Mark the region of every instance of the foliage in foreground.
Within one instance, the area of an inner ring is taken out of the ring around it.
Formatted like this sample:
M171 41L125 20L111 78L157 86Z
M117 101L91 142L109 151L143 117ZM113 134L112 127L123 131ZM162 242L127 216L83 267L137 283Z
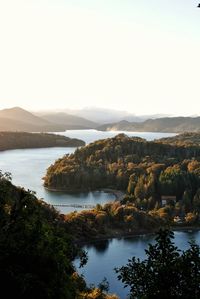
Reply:
M106 299L112 298L100 289L88 288L83 278L76 273L72 262L79 251L72 241L71 234L62 217L57 211L35 197L34 193L14 186L10 181L11 178L9 174L2 174L0 171L0 276L1 294L6 294L4 298L35 299ZM82 255L83 259L86 256Z
M160 230L156 238L156 243L149 246L148 250L145 250L147 257L145 260L136 259L135 257L128 261L127 265L117 269L118 277L125 285L130 287L131 299L137 298L138 299L168 299L172 298L195 299L200 299L200 247L191 241L189 249L181 251L175 246L172 240L174 237L174 233L167 230Z

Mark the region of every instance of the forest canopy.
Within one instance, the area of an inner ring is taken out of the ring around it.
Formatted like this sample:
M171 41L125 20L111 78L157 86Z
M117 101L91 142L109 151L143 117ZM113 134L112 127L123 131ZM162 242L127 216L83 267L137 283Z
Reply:
M186 133L172 138L162 139L155 141L150 141L137 137L129 137L121 133L115 137L97 141L86 146L76 150L74 154L64 156L48 168L44 181L44 186L51 189L58 190L63 190L76 192L81 191L95 190L105 188L119 189L126 193L126 200L134 203L137 208L148 209L161 206L163 198L171 199L175 200L174 204L180 213L187 213L195 210L199 211L200 205L200 133Z
M189 143L183 140L180 142L178 137L176 143L173 139L154 141L150 141L137 137L129 137L121 133L115 137L97 141L86 146L76 150L74 154L64 156L48 168L47 173L44 179L44 185L49 188L69 190L94 190L99 188L112 187L116 189L127 190L128 187L131 194L136 186L145 180L152 181L156 178L159 178L159 181L164 181L165 176L189 176L193 176L198 177L200 172L200 146L194 142ZM134 187L131 188L130 184ZM196 136L194 133L192 136Z

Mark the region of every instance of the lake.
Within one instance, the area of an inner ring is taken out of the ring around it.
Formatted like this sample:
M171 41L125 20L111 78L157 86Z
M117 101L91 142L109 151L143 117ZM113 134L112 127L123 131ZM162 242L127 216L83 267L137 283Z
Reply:
M154 235L144 235L141 236L117 239L117 238L109 240L104 241L100 241L92 243L84 247L88 254L89 259L86 265L83 269L79 269L79 273L84 275L88 284L99 284L105 276L109 282L110 288L110 293L115 293L122 299L126 299L128 292L128 288L124 289L123 284L117 280L117 276L114 270L115 267L120 267L127 264L128 260L134 256L143 259L145 258L145 254L144 249L148 248L148 244L154 242ZM192 232L180 232L176 231L175 234L175 244L184 251L188 246L188 241L195 240L200 245L200 231ZM74 262L78 269L79 265L79 261L77 260Z
M54 161L66 154L73 153L76 148L66 148L61 147L57 148L26 149L3 151L5 152L0 152L0 169L4 172L11 172L13 177L13 183L31 190L36 191L37 196L44 199L48 204L80 204L95 205L98 203L102 204L115 199L114 195L103 192L95 192L71 194L60 192L51 192L44 189L43 184L42 177L44 177L46 170ZM84 140L87 144L96 140L115 136L122 132L113 132L115 131L104 132L93 130L69 130L69 131L57 133L56 134L64 135L73 138L78 138ZM174 136L175 134L166 133L124 132L126 134L130 136L139 136L151 140L158 138L170 136ZM72 207L63 207L59 209L63 213L65 213L76 210ZM77 211L82 209L76 208Z
M173 133L169 133L149 132L139 132L119 131L99 131L92 129L88 130L68 130L64 132L56 133L57 134L63 135L72 138L76 138L84 140L87 144L95 141L100 139L111 138L121 133L123 133L127 135L128 136L135 136L143 138L149 141L162 138L169 137L177 135L177 134Z
M45 174L47 167L51 165L57 159L69 153L73 153L76 148L42 148L40 149L30 149L12 150L0 152L0 169L4 172L11 172L13 177L13 183L31 190L36 191L38 197L43 198L47 202L51 204L86 204L95 205L98 203L102 204L115 199L114 195L103 192L95 192L71 194L60 192L51 192L44 189L42 178ZM97 242L86 247L88 252L89 260L83 271L88 283L94 283L98 284L105 276L109 280L110 286L110 290L117 293L123 299L126 297L127 292L116 278L113 268L125 264L132 255L143 257L143 252L147 244L153 239L149 235L143 237L139 237L124 239L113 239L113 240ZM115 136L120 133L124 133L130 136L138 136L150 140L176 135L175 134L165 133L127 132L104 132L93 130L72 130L70 131L55 133L73 138L79 138L85 141L87 144L96 140ZM186 233L176 233L176 242L179 242L181 249L185 247L191 235ZM61 208L61 212L66 213L74 210L73 207ZM193 237L199 241L200 239L200 234L196 233ZM78 265L77 260L75 265Z
M68 153L73 153L76 148L43 148L41 149L34 149L12 150L8 151L0 152L0 168L3 172L8 171L12 173L13 178L12 182L16 185L22 186L28 189L35 191L37 196L44 199L47 203L52 204L86 204L95 205L98 203L103 204L107 202L116 199L114 195L101 192L93 192L85 193L69 194L61 192L51 192L47 190L43 187L43 182L42 178L45 174L47 168L57 159L63 156ZM63 207L58 209L63 213L67 213L76 209L72 207ZM80 210L78 207L76 210Z

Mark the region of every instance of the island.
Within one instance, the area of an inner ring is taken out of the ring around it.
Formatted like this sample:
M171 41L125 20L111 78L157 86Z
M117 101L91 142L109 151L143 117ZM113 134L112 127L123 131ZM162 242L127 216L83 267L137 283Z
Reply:
M81 140L77 139L72 139L68 137L63 136L54 134L42 133L38 133L18 132L0 132L0 151L15 149L37 148L59 147L80 147L85 145L85 142Z

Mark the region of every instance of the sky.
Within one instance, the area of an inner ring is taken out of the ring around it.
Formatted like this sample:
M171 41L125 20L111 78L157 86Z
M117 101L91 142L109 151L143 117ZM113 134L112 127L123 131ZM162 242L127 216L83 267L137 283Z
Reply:
M15 106L20 106L29 110L52 109L79 109L92 106L123 110L139 115L162 113L176 115L200 115L200 11L197 7L198 1L188 0L23 0L0 0L0 109Z

